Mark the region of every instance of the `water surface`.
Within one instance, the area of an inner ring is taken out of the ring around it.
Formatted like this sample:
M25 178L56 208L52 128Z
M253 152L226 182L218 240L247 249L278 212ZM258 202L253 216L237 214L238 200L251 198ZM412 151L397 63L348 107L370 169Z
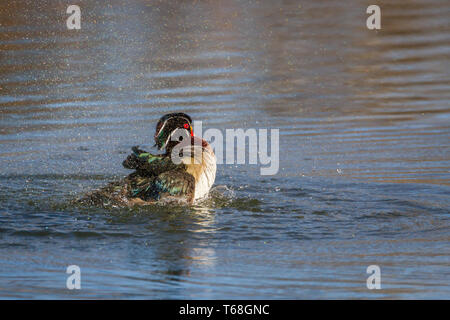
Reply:
M293 298L450 298L449 210L450 206L450 2L444 0L378 1L382 11L382 31L369 31L365 25L367 1L282 1L170 1L81 1L82 30L66 30L66 3L62 1L7 1L0 6L0 296L4 298L193 298ZM164 113L182 111L203 122L203 128L276 128L280 130L280 170L275 176L260 176L258 165L219 165L213 197L193 207L91 208L70 205L71 199L129 173L120 164L134 144L149 148L156 121ZM66 290L67 265L79 265L82 273L82 291ZM373 264L381 266L382 290L366 289L366 267Z

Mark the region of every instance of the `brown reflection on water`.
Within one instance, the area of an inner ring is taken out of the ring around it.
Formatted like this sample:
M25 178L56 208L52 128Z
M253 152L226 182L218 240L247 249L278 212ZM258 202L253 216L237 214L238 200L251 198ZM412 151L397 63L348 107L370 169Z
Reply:
M66 153L84 143L99 151L94 157L101 158L106 150L105 139L118 148L134 143L164 111L187 111L217 128L265 126L279 128L282 136L281 149L291 150L282 160L280 175L344 177L389 182L450 184L449 145L449 55L450 26L448 21L449 1L381 1L382 31L369 31L365 26L367 2L363 1L348 3L340 1L312 2L285 1L281 4L272 1L242 2L151 2L137 1L113 1L105 5L90 1L82 1L82 30L74 32L65 29L65 3L46 1L12 1L0 7L0 122L0 146L7 151L0 154L0 163L9 163L5 170L11 174L25 166L14 166L8 158L11 153L25 152L52 167L45 150L50 143L55 150ZM83 170L83 166L75 168L62 164L62 171Z

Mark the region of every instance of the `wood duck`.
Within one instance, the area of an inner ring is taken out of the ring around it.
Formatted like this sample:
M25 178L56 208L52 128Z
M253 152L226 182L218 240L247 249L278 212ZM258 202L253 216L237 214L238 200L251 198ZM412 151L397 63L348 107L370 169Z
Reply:
M105 187L88 195L87 199L90 204L103 204L107 203L127 205L154 203L160 201L179 201L191 204L207 195L215 180L216 168L216 160L213 150L206 141L194 135L191 117L184 113L170 113L161 117L157 124L154 137L155 143L159 150L165 150L165 153L156 155L147 152L136 147L132 147L132 152L123 163L124 168L136 170L121 181L111 183ZM175 155L178 161L172 161Z

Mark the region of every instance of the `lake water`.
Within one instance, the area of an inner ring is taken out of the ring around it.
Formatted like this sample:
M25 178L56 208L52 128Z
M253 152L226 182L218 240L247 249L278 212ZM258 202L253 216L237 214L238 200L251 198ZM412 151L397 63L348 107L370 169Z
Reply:
M399 298L450 298L450 19L450 2L446 0L377 1L382 13L381 31L366 29L368 1L160 1L81 1L81 30L66 30L67 4L63 1L5 1L0 6L0 298L93 298L208 299ZM165 113L182 111L203 122L203 129L266 128L280 130L280 171L274 176L261 176L258 165L219 165L212 198L193 207L97 208L70 205L70 201L84 193L130 173L120 165L134 144L151 150L155 122ZM81 290L66 289L66 267L77 264L81 269ZM367 266L378 265L381 269L381 290L367 290Z

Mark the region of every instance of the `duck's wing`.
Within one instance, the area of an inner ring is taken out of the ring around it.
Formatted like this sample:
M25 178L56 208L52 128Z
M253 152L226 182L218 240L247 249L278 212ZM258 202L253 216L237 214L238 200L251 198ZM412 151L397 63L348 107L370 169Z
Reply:
M139 147L138 146L134 146L133 148L132 146L132 154L131 154L124 160L122 164L125 168L130 169L137 169L140 163L139 155L141 154L145 154L146 152L143 150L139 149Z
M193 176L182 170L171 170L162 173L156 177L156 178L148 188L145 192L145 198L147 198L143 200L150 199L159 200L168 197L172 197L183 198L187 201L191 203L194 198L195 184L195 180Z
M183 168L183 164L175 165L169 156L163 155L154 155L145 151L137 149L137 147L133 147L133 153L127 157L125 161L123 162L123 166L128 169L135 169L138 174L142 176L156 176L164 172L176 169L180 169Z

